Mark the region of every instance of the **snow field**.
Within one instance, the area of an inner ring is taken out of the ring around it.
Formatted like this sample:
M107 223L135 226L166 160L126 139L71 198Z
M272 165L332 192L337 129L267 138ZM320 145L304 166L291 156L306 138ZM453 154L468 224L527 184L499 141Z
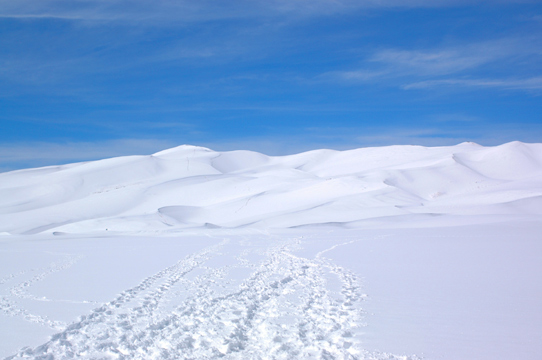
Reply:
M250 151L218 152L195 146L182 146L147 156L135 156L4 173L0 174L0 357L38 359L400 359L538 359L540 355L542 282L542 242L542 144L512 143L486 148L470 142L448 147L395 146L344 151L320 150L275 158Z
M4 310L4 316L18 316L56 331L48 342L33 348L28 347L5 359L27 358L36 359L104 358L113 359L200 359L221 357L235 359L302 359L323 358L346 359L400 359L389 354L370 352L363 349L358 334L363 323L361 305L364 298L357 275L327 260L319 254L312 259L294 255L292 251L300 248L300 239L265 235L229 237L190 255L146 278L135 286L121 292L116 298L94 309L68 325L49 320L44 317L27 313ZM15 304L21 297L20 287L32 288L32 283L17 283L15 273L5 283L11 282L10 292L2 298L6 302L12 299ZM69 268L68 263L60 266L52 265L49 274ZM47 275L41 274L33 278L34 283L44 280ZM28 295L32 300L41 301L40 297ZM73 265L78 259L74 258L69 264Z

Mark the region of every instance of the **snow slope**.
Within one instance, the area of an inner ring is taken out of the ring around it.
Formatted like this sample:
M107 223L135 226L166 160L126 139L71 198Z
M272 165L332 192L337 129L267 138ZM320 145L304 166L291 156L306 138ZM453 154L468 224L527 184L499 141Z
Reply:
M350 228L395 221L416 214L429 216L450 215L467 222L480 215L507 215L520 214L536 216L542 214L542 145L516 142L487 148L469 142L450 147L428 148L416 146L395 146L344 151L318 150L290 156L272 157L250 151L215 152L202 147L182 146L147 156L123 157L92 162L17 171L0 174L0 233L14 234L59 233L95 233L109 231L124 233L171 233L186 229L217 227L224 228L289 228L313 224L334 223Z
M448 147L395 146L344 151L319 150L275 158L250 151L215 152L202 147L182 146L147 156L136 156L0 173L0 357L42 359L212 359L315 359L538 359L542 353L542 313L538 307L542 298L542 145L514 142L495 147L466 143Z

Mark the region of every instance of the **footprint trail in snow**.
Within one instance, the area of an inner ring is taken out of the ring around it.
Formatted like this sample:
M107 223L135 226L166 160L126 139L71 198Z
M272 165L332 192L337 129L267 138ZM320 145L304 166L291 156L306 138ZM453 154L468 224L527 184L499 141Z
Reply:
M291 252L300 246L300 239L281 240L270 238L258 241L248 238L238 239L238 244L229 239L189 256L145 279L135 287L125 290L110 302L99 307L53 336L50 341L34 349L25 348L7 359L206 359L214 358L245 359L408 359L388 354L370 353L364 350L358 336L362 319L361 302L363 295L356 275L332 263L319 255L312 259L296 256Z

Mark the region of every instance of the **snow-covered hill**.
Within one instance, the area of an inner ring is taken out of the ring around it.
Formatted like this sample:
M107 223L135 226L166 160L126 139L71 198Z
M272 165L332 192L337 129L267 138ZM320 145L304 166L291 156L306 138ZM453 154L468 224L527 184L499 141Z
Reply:
M15 359L309 359L538 360L542 353L542 236L542 145L515 142L491 148L469 143L446 147L395 146L344 151L318 150L289 156L273 157L249 151L216 152L202 147L182 146L147 156L136 156L0 173L0 358Z
M332 223L350 228L361 227L404 219L408 222L421 221L429 216L452 215L459 221L471 222L478 215L521 214L542 215L542 144L527 144L514 142L495 147L483 147L471 142L449 147L395 146L344 151L318 150L289 156L273 157L250 151L217 152L204 148L185 145L148 156L122 157L98 161L9 172L0 175L0 233L8 234L117 232L128 233L170 233L189 228L288 228L308 225ZM413 217L413 213L426 215Z

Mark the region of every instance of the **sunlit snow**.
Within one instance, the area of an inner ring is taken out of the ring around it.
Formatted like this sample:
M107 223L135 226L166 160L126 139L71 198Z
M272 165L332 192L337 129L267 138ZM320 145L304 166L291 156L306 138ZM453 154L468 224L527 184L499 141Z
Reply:
M134 156L0 173L0 357L40 359L472 359L540 359L542 349L542 145L513 142L490 148L468 142L448 147L395 146L344 151L320 150L276 158L251 151L216 152L206 148L185 145L148 156Z

